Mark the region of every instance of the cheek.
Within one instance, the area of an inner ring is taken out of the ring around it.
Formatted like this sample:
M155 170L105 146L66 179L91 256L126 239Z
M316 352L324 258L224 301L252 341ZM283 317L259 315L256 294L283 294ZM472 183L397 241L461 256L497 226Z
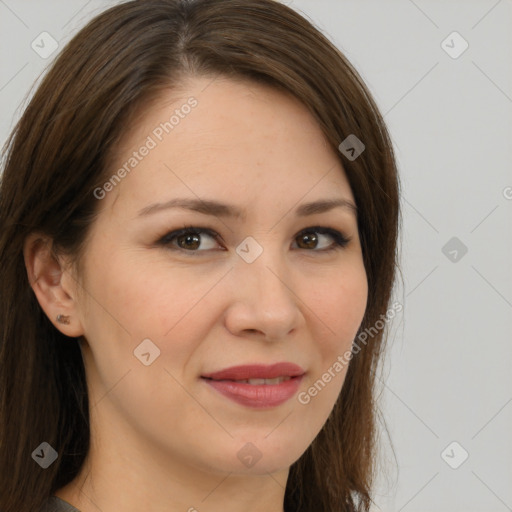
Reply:
M366 275L362 261L361 264L354 265L342 272L332 272L328 279L324 279L308 293L308 305L318 318L316 323L323 327L325 334L321 339L325 341L325 347L332 350L342 348L351 343L355 337L364 315L367 303L368 287Z
M309 376L305 381L297 400L305 414L303 426L307 431L316 435L329 416L343 386L350 360L346 355L351 349L352 344L363 318L366 309L368 289L365 270L362 262L342 272L332 272L329 279L321 279L316 286L309 288L307 303L311 310L311 324L317 326L313 334L314 350L310 359L314 362Z
M114 303L126 325L131 325L138 335L147 336L151 333L158 338L170 337L174 331L182 331L197 324L204 314L202 303L215 284L222 276L222 272L203 273L199 270L195 271L158 261L151 261L151 264L119 258L119 265L115 266L116 270L109 277L109 282L104 284L108 291L108 302ZM202 314L198 315L200 309Z
M107 281L102 283L102 291L105 302L112 311L115 318L130 334L129 338L117 326L117 321L113 325L120 344L113 350L127 355L124 360L130 364L135 349L144 339L149 338L161 352L155 362L171 371L176 378L182 380L190 359L201 343L208 335L219 315L219 290L216 286L226 271L222 269L203 271L197 266L196 270L174 267L164 261L153 262L149 265L125 259L118 258L114 265ZM130 344L130 350L125 350L124 344ZM107 323L112 324L112 318L106 317Z

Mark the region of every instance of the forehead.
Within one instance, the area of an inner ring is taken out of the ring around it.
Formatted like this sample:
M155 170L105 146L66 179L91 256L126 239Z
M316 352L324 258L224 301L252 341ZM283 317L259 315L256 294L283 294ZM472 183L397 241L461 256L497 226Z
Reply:
M179 89L167 90L140 112L119 145L110 171L114 172L124 165L129 171L116 189L116 197L123 189L131 192L129 196L142 202L179 189L191 196L215 196L233 202L234 189L242 201L267 196L275 201L287 195L296 196L314 189L319 193L335 189L344 192L346 197L352 196L339 156L328 143L319 125L306 107L291 95L269 86L247 81L232 80L224 77L210 78L201 77L187 80Z
M171 146L181 144L217 141L220 144L225 144L233 149L240 144L256 147L259 140L271 139L276 142L265 149L275 149L278 143L282 145L289 138L299 136L309 138L311 145L320 142L327 147L327 142L317 122L304 105L295 97L272 86L241 79L234 80L226 77L195 77L189 78L178 88L165 90L139 109L133 121L126 129L123 139L118 147L119 151L134 148L150 134L159 145ZM257 140L247 139L247 135L251 135Z

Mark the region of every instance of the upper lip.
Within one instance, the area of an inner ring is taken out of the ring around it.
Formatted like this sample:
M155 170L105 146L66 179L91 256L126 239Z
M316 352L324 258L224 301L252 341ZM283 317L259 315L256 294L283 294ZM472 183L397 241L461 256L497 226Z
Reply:
M303 375L306 371L298 365L290 362L281 362L270 365L258 364L243 365L230 367L216 372L202 375L202 377L217 380L245 380L258 378L265 379L271 379L279 377L294 377Z

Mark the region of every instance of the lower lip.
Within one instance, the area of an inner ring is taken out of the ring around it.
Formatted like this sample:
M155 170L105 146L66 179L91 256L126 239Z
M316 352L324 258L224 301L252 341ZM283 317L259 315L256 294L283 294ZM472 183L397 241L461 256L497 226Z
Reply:
M242 405L254 408L267 408L277 406L287 401L295 395L300 385L303 376L298 376L282 382L280 384L266 385L253 385L246 383L235 382L235 381L202 379L208 384L217 391L233 401Z

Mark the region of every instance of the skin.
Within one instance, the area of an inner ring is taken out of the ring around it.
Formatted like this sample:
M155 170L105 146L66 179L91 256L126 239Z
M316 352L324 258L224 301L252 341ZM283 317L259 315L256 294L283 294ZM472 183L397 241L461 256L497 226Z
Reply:
M281 512L289 467L302 455L324 425L344 382L346 367L305 406L295 397L276 407L257 410L226 399L199 378L202 374L241 364L292 361L307 370L298 392L306 391L352 344L365 312L368 290L355 213L346 207L298 218L293 211L301 204L322 199L342 198L356 204L338 156L327 143L315 119L297 99L264 85L224 78L193 77L179 90L168 91L129 128L112 165L113 174L144 142L154 129L192 96L199 102L100 203L100 214L92 226L84 260L83 275L74 275L67 258L53 259L35 234L27 238L24 251L26 267L39 303L57 329L69 336L79 337L86 370L91 413L91 450L79 476L55 494L84 512L145 511ZM138 211L150 204L179 198L212 199L237 206L245 211L245 218L213 216L181 209L169 209L138 218ZM157 243L164 235L187 225L211 228L223 238L217 241L204 233L193 249L179 249L176 239L166 247ZM310 246L298 232L317 225L334 228L350 238L347 245L326 253L323 249L334 245L333 237L313 231L318 240ZM134 349L147 337L160 349L160 355L147 367L134 354ZM252 236L264 251L250 264L237 254L236 247L248 236ZM242 464L236 453L249 442L256 446L262 458L250 468ZM55 321L57 314L70 315L69 326Z

